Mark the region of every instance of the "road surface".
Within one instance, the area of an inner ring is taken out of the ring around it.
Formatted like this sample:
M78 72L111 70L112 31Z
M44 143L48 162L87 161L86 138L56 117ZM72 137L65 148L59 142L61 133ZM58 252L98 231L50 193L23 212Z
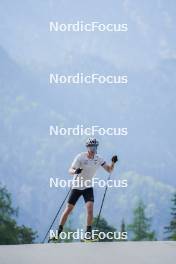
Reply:
M78 243L44 244L21 245L7 246L0 246L0 264L57 264L55 263L64 264L134 264L176 264L176 242L166 242L127 242L85 243Z

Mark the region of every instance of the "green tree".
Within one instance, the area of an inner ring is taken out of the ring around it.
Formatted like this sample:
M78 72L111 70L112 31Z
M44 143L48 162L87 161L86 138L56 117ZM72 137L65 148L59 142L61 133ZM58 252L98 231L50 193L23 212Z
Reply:
M132 240L135 241L147 241L156 240L155 237L155 232L151 231L150 230L151 222L151 218L146 217L145 212L145 207L144 203L140 200L137 206L134 210L134 214L133 223L129 225L128 226L128 230L133 233Z
M18 226L17 228L18 232L18 240L19 244L29 244L35 241L36 236L36 232L35 232L30 228L27 227L23 225L22 226Z
M168 227L167 225L165 228L165 233L169 234L168 235L166 238L166 239L171 240L172 240L176 241L176 192L175 192L172 199L171 200L172 204L173 202L173 206L171 208L171 219Z
M120 230L120 232L122 235L123 237L123 234L127 234L126 227L124 219L122 219ZM122 239L122 237L119 241L126 241L128 240L123 238L124 239Z
M33 243L37 235L32 229L24 226L18 226L16 220L15 220L18 215L18 210L13 208L12 206L12 202L10 193L7 191L6 187L4 187L0 185L0 244L18 244Z
M107 221L103 218L100 218L99 221L98 226L96 225L97 221L97 217L94 217L92 228L92 229L96 230L94 229L98 230L98 235L100 232L104 232L105 234L109 232L116 232L116 228L112 227L114 226L109 225ZM109 238L103 238L105 239L101 239L101 241L109 241L107 242L113 241L108 239Z

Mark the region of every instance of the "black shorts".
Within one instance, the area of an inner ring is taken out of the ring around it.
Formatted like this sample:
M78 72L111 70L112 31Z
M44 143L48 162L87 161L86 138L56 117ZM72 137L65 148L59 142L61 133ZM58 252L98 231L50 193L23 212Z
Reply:
M78 200L81 197L79 196L83 196L85 203L87 203L89 201L94 202L94 197L93 188L91 187L92 188L87 188L83 190L73 189L72 189L68 199L68 203L74 205L75 205Z

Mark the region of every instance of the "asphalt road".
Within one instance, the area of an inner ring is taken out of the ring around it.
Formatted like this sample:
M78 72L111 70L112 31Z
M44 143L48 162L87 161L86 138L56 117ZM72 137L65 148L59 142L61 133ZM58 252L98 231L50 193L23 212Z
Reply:
M58 263L65 264L115 264L121 263L126 264L176 264L176 242L166 242L128 242L86 243L40 244L25 245L5 246L0 246L0 264L54 264Z

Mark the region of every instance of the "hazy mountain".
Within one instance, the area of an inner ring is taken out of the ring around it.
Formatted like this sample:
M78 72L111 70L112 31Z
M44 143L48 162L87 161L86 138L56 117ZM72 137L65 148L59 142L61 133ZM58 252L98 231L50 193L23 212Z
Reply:
M162 238L162 228L167 220L167 216L163 216L163 212L168 209L170 196L176 184L175 175L176 164L175 141L175 87L176 81L175 72L176 68L174 22L175 1L156 1L152 3L145 1L120 1L100 2L96 2L83 3L79 0L76 4L69 1L40 1L36 3L29 1L22 2L17 0L13 9L10 1L1 1L0 15L2 19L0 49L0 126L1 130L0 171L0 179L8 188L12 192L15 203L19 205L21 210L21 222L31 225L42 233L47 227L61 200L65 194L66 190L54 190L49 188L49 177L68 178L67 170L75 154L84 150L84 137L49 137L49 125L57 125L67 127L74 127L78 124L86 126L97 125L104 127L128 127L128 137L98 137L101 142L99 152L109 161L113 153L119 154L119 167L115 173L119 177L125 173L131 181L127 190L116 193L112 191L112 199L108 195L104 213L110 222L118 226L123 216L130 222L132 208L138 196L143 197L149 208L153 207L154 227ZM80 19L89 22L93 20L108 22L110 17L112 23L128 23L129 27L128 33L111 34L107 33L100 34L48 33L48 22L55 19L65 22L73 22ZM48 83L48 76L50 72L70 74L81 72L85 73L118 74L128 74L128 86L99 85L95 86L87 85L61 86L51 87ZM80 203L73 217L74 225L79 217L79 224L83 223ZM96 211L99 203L99 190L97 196ZM105 172L101 172L97 175L105 176ZM117 201L113 208L112 200ZM110 214L106 208L111 208ZM133 174L127 173L133 170Z

